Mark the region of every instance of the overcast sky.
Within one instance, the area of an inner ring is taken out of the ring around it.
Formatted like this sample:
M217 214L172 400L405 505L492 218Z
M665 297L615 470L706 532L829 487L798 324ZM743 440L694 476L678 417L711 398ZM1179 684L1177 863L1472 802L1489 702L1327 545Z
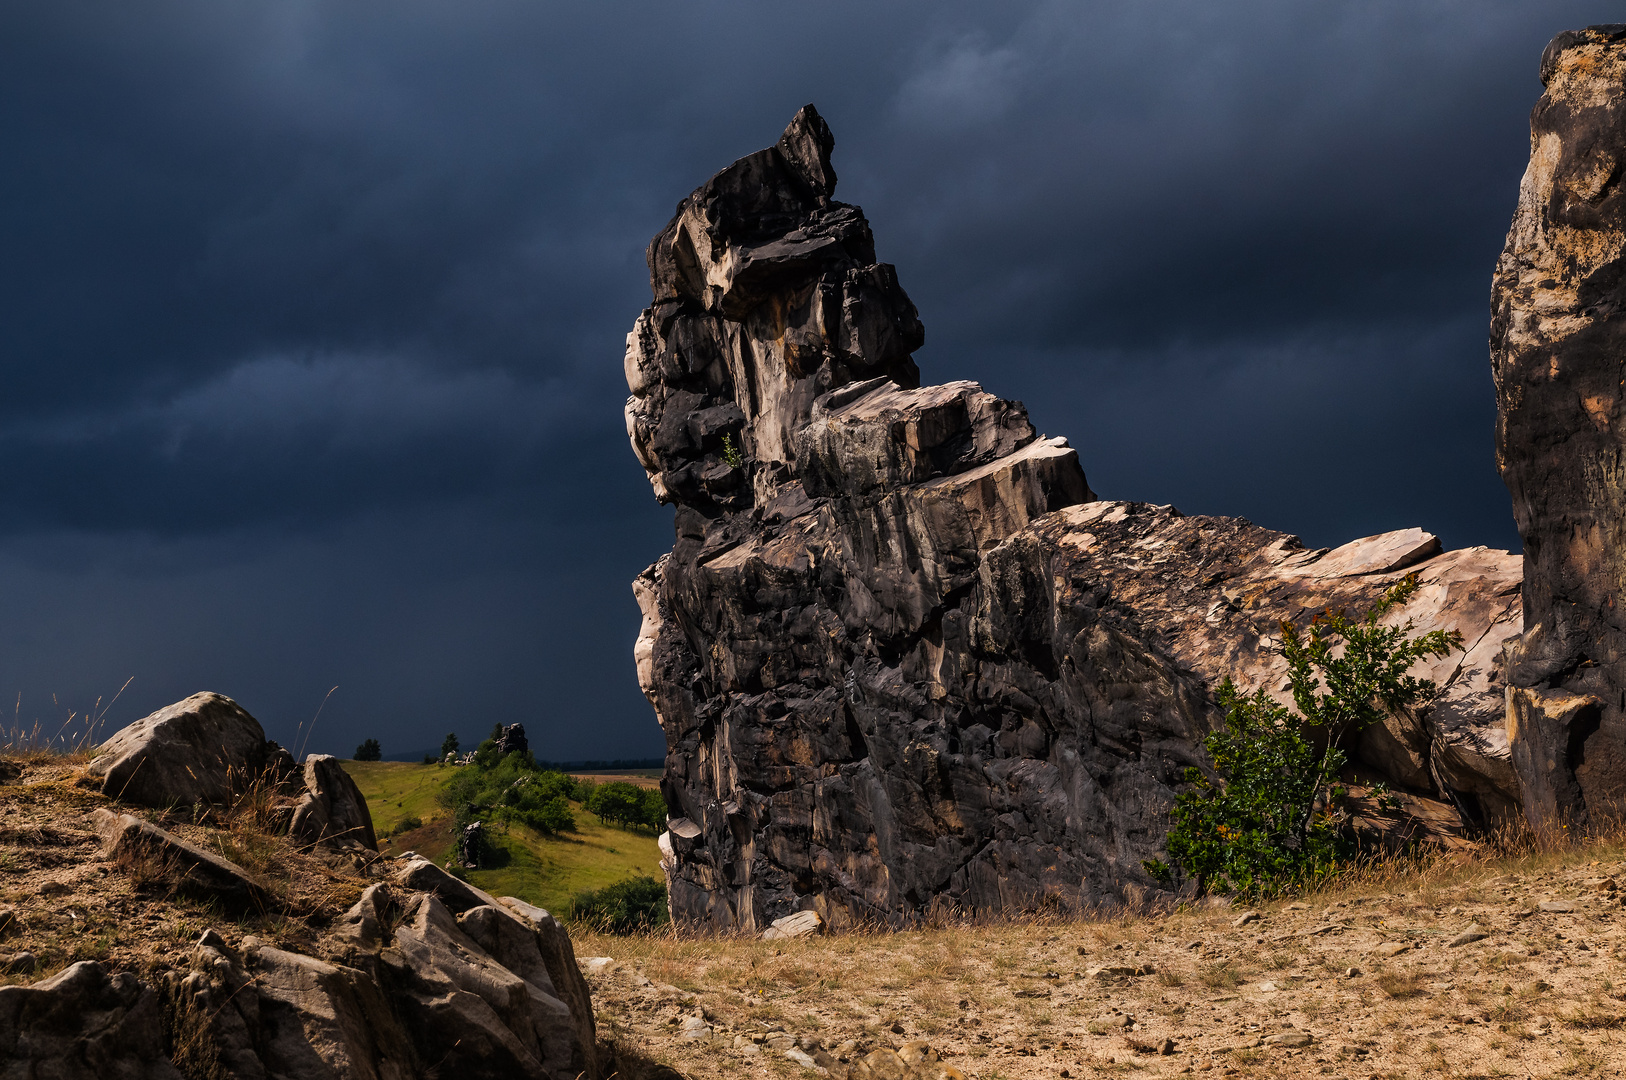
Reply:
M14 719L50 730L132 681L106 717L113 727L202 688L234 696L285 743L327 702L306 748L345 755L369 735L397 754L519 720L544 758L658 756L665 745L635 682L631 651L640 620L628 582L671 545L671 511L656 505L623 434L623 338L649 296L643 249L681 197L733 159L772 143L799 105L814 101L834 129L840 198L861 205L928 329L918 360L925 382L970 378L1027 404L1040 430L1070 438L1099 494L1249 518L1321 546L1415 524L1453 545L1517 546L1507 496L1494 471L1487 335L1489 278L1515 204L1542 46L1558 31L1610 19L1615 4L1518 0L915 2L314 2L35 0L0 6L0 690Z

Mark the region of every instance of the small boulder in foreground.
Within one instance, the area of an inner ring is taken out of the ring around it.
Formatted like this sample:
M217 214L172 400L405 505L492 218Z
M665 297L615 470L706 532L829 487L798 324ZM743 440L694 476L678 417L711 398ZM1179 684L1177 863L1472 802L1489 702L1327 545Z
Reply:
M258 775L267 763L267 744L262 726L233 700L217 693L202 692L159 710L113 734L101 747L86 772L102 780L101 793L121 801L152 807L226 802L237 789Z

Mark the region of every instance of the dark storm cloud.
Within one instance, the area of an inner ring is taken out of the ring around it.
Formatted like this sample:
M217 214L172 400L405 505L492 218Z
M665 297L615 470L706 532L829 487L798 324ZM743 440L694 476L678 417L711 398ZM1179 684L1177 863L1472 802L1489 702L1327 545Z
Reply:
M648 295L642 248L687 191L728 161L772 142L796 106L815 100L835 129L842 198L862 204L928 326L927 379L973 378L1028 403L1042 428L1071 437L1100 492L1249 517L1321 543L1418 523L1456 544L1517 542L1491 461L1485 294L1523 166L1539 49L1558 30L1610 18L1601 3L1008 3L655 4L158 2L135 7L68 0L0 12L0 455L0 690L23 694L23 718L86 705L134 675L115 722L204 686L234 694L287 737L336 683L312 748L345 751L369 734L399 752L523 719L552 756L655 754L662 743L632 679L630 578L669 545L669 525L626 447L621 418L623 336Z

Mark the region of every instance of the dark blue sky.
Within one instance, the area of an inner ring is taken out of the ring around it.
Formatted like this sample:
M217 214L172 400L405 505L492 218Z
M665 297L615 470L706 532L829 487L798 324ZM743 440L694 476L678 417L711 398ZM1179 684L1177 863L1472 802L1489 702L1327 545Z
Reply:
M623 338L649 295L642 250L682 196L732 159L772 143L797 106L814 101L835 130L840 199L861 204L927 326L923 379L971 378L1027 404L1041 430L1071 438L1098 493L1250 518L1319 545L1418 524L1453 546L1518 544L1492 457L1493 402L1485 346L1490 273L1515 203L1542 45L1557 31L1610 19L1613 4L1522 0L1111 4L1062 2L613 3L155 0L139 5L56 0L0 7L0 690L23 725L51 729L135 677L107 717L114 726L201 688L233 695L286 742L336 685L308 748L345 754L368 735L401 753L520 720L547 758L656 756L664 744L632 675L638 616L628 581L670 546L670 512L656 505L624 439Z

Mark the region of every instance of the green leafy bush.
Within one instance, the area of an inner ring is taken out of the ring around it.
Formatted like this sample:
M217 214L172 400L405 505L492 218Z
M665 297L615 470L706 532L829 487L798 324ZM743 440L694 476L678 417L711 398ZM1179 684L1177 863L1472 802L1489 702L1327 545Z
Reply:
M624 880L598 890L578 893L571 901L567 916L569 920L605 933L628 934L652 930L668 922L667 890L664 883L647 876L638 876Z
M1219 781L1214 783L1193 767L1183 778L1192 786L1177 799L1166 847L1170 860L1202 888L1260 897L1308 885L1326 876L1353 854L1346 833L1345 791L1337 781L1347 757L1339 747L1392 711L1424 709L1439 692L1433 683L1406 674L1419 659L1444 656L1461 647L1461 634L1438 630L1415 636L1413 621L1390 627L1378 621L1417 591L1416 575L1407 575L1362 616L1350 618L1343 611L1316 616L1304 631L1288 620L1282 623L1282 652L1287 661L1296 712L1277 703L1262 690L1244 696L1228 678L1219 689L1219 703L1226 715L1224 725L1204 740ZM1144 865L1153 876L1172 883L1174 868L1152 859Z
M381 747L379 741L374 738L368 738L357 747L353 759L357 761L381 761Z

